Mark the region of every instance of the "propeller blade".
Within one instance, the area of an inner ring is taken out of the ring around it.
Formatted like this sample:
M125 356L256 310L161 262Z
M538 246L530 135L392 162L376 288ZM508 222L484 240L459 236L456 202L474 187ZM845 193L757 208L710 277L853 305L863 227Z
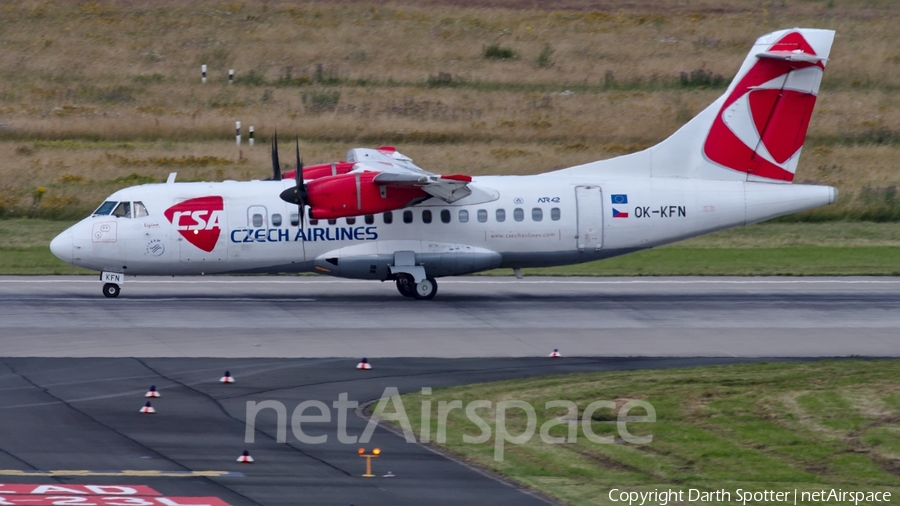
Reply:
M299 135L295 139L296 166L295 175L297 193L298 197L298 205L300 217L301 230L304 230L304 218L306 203L308 195L303 176L303 164L299 150Z
M276 130L272 142L272 155L271 153L272 160L273 176L273 180L280 180L282 179L279 160L278 156L277 143L277 132Z

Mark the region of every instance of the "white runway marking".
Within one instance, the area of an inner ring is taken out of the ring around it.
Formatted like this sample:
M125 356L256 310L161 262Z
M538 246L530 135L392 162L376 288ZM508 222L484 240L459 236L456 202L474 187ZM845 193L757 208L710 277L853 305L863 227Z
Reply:
M223 296L221 297L182 297L150 298L144 297L134 298L124 297L115 299L119 301L144 302L185 302L194 301L198 302L207 301L223 301L221 300L255 302L259 301L274 302L315 302L317 299L309 298L269 298L264 296L256 297L233 297ZM72 297L0 297L0 302L5 301L12 302L35 301L73 301L82 300L94 302L101 300L94 296L74 296Z

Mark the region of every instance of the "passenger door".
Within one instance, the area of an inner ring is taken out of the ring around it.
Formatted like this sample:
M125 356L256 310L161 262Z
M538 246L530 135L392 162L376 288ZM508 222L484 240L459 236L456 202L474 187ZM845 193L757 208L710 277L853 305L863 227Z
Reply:
M602 248L603 219L602 192L600 186L576 186L577 222L577 231L576 240L578 251L593 250L598 250Z

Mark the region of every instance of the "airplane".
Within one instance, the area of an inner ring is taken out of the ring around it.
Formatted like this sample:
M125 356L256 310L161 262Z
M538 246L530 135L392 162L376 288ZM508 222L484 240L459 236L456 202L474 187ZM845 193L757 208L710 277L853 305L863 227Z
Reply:
M177 183L172 173L166 183L135 186L116 191L89 216L52 239L51 253L70 264L99 271L105 297L118 297L126 275L200 275L246 273L317 273L352 279L393 281L402 296L431 300L437 292L437 278L511 267L518 278L522 268L567 265L609 258L729 228L751 224L833 203L838 192L832 187L792 184L834 35L832 30L795 28L766 34L757 40L724 94L663 142L639 152L536 175L522 176L492 176L438 175L422 169L392 147L350 149L345 161L304 168L296 147L297 169L281 176L274 139L272 180Z

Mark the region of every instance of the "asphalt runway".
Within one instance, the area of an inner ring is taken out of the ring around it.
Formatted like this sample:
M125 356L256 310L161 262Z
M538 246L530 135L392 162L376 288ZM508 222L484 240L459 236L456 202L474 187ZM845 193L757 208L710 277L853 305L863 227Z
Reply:
M438 296L429 302L402 298L391 283L350 281L321 277L128 278L118 299L102 298L99 280L85 277L1 277L0 282L0 333L3 337L0 356L15 357L382 357L540 357L558 348L564 356L785 357L838 356L900 356L900 278L528 278L524 279L479 277L441 279Z
M106 359L0 358L0 504L67 504L168 506L181 505L349 505L366 506L439 505L545 505L553 502L446 458L417 443L409 443L393 432L378 428L368 444L341 444L337 439L337 411L333 409L331 423L304 424L303 431L312 436L328 435L325 444L303 444L289 426L285 443L276 442L279 427L273 410L258 415L254 443L245 443L246 402L278 401L286 406L288 418L301 401L318 399L330 406L344 392L360 403L381 397L386 387L396 387L403 393L422 389L558 373L688 366L733 363L739 359L583 358L429 359L400 358L373 360L374 370L358 372L352 359L180 359L126 358ZM164 497L79 497L66 491L76 486L146 486ZM359 446L382 449L382 455L372 463L374 478L363 478L364 462L355 452ZM25 484L64 487L44 496L10 495L2 493ZM157 414L139 414L149 385L155 384L162 397L152 400ZM368 422L350 411L347 418L347 435L360 436ZM256 461L248 466L235 460L247 448ZM237 382L225 386L217 381L228 368ZM178 473L236 473L214 476L178 475ZM70 471L53 477L42 471ZM109 476L128 471L130 476Z
M231 277L127 280L119 299L102 298L98 280L82 277L0 277L0 400L0 505L74 504L164 506L199 505L539 505L553 502L379 427L368 444L339 442L336 414L305 433L329 436L325 444L302 444L289 426L285 442L279 443L276 411L266 409L257 417L254 443L245 442L247 402L275 401L285 406L287 418L302 401L319 400L332 407L342 393L360 404L378 399L389 386L402 392L547 374L723 364L761 360L809 360L803 356L900 356L900 278L528 278L524 280L473 277L441 280L438 297L430 302L405 299L389 284L310 278ZM364 462L355 452L359 446L384 450L373 463L375 478L363 478ZM134 486L140 497L67 496L115 489L97 487ZM368 421L353 410L347 416L347 435L361 435ZM157 414L138 414L151 383L163 394L152 402ZM370 358L375 369L359 372L354 366L362 355ZM235 462L244 448L257 460L252 466ZM229 369L238 382L223 386L217 379ZM546 358L554 347L563 351L562 360ZM26 495L43 485L42 495Z

